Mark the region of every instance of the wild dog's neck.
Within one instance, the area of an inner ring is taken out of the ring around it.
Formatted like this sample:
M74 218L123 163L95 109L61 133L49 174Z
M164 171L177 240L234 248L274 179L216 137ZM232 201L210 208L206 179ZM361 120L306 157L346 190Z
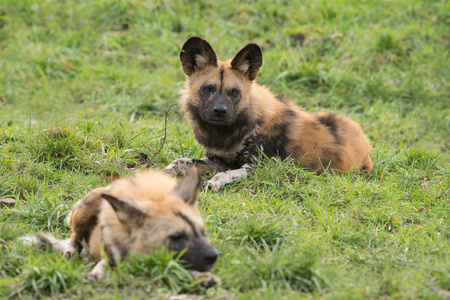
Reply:
M264 122L269 122L277 115L279 110L283 107L284 108L286 104L282 100L278 100L274 93L267 88L256 83L253 83L252 88L252 92L250 98L251 105L254 106L260 117Z
M238 151L240 151L246 139L253 135L259 127L261 123L260 119L256 119L252 118L250 109L245 109L236 117L236 121L231 125L227 126L213 125L205 122L199 117L195 117L195 114L190 114L196 119L191 121L195 136L197 140L205 149L206 153L221 157L230 162L235 159Z

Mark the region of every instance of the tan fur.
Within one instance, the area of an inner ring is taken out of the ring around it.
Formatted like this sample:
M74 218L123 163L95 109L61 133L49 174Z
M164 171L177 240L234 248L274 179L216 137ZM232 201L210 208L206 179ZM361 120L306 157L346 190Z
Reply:
M207 242L204 223L197 207L196 200L199 189L200 177L198 170L194 168L179 184L173 179L159 172L151 170L135 173L131 178L117 180L107 187L94 189L75 205L67 220L72 232L69 243L58 240L50 236L41 234L24 238L23 241L33 244L51 244L52 248L63 253L67 258L75 254L75 248L79 253L85 247L98 265L85 277L89 280L94 281L101 279L105 274L104 267L103 248L111 266L119 260L126 259L133 254L150 254L151 249L168 246L170 250L178 252L188 248L181 258L192 264L193 269L200 271L208 270L214 262L218 252ZM181 234L182 240L177 238Z

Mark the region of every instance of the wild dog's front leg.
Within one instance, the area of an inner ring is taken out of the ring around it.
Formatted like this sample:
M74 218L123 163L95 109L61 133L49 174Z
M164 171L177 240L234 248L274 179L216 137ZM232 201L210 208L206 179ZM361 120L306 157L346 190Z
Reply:
M96 282L103 279L105 277L106 273L105 264L108 262L104 259L102 259L96 264L92 271L88 273L84 276L86 280L87 280L91 282Z
M248 174L251 172L251 168L248 164L244 164L240 169L231 170L223 172L217 173L214 177L207 181L202 184L202 188L209 188L213 190L213 191L217 191L226 185L230 183L238 180L242 178L247 178Z
M257 163L260 156L260 146L258 137L253 137L247 141L242 150L238 154L238 159L240 163L241 167L238 169L222 172L218 173L211 179L207 181L202 184L202 188L210 188L214 191L218 190L225 186L225 185L238 180L242 178L246 178L253 168Z
M207 172L212 172L224 170L224 166L223 165L214 161L208 158L198 159L182 158L175 160L165 168L164 167L163 172L171 176L182 175L189 171L190 168L195 165L200 171L202 175Z

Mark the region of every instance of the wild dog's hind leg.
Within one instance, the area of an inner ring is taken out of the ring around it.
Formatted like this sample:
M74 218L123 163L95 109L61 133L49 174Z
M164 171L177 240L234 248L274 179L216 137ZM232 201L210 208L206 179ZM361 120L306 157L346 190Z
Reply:
M198 159L181 158L176 160L175 160L165 168L164 167L163 172L171 176L182 175L188 172L191 167L195 165L200 171L202 175L207 172L223 171L225 166L221 166L217 163L213 161L208 158Z
M54 237L48 234L40 233L40 234L24 236L20 238L23 244L30 246L45 245L50 246L53 251L57 251L64 255L65 258L68 259L72 257L75 254L76 250L70 239L61 240Z
M82 244L80 243L84 240L88 241L91 234L97 225L98 223L98 215L100 211L102 202L101 198L101 194L106 191L106 188L97 188L87 194L84 198L77 202L68 217L68 224L72 231L71 235L70 240L73 246L77 248L78 253L80 253L82 249Z
M37 245L49 245L52 249L54 251L60 252L67 259L72 257L76 252L80 253L82 249L82 245L81 242L83 239L88 240L91 233L97 224L98 218L98 213L100 212L101 202L101 193L107 189L105 188L98 188L87 194L84 198L77 202L68 217L67 222L72 231L70 239L60 240L48 234L39 233L41 234L24 236L20 239L24 244L32 246Z

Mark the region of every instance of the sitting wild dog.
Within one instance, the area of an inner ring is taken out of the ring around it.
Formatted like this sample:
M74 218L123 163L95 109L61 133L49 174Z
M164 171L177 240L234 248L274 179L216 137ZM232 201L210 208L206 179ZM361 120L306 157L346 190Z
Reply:
M102 279L105 275L105 260L102 253L102 247L107 255L109 265L114 266L117 261L129 258L133 254L150 254L151 250L164 246L170 250L178 252L187 249L181 258L192 269L194 278L206 278L201 284L206 287L212 286L220 279L211 273L200 273L210 269L214 264L218 256L217 250L209 244L205 231L205 227L196 203L197 195L200 189L200 174L198 168L193 168L178 184L175 180L166 175L150 170L145 172L135 173L132 177L116 181L106 188L97 188L92 191L76 204L68 218L68 224L72 232L70 239L64 240L59 240L48 234L40 234L22 237L22 242L34 245L42 244L49 245L54 251L59 251L67 258L72 257L76 252L80 253L83 248L87 249L97 264L92 271L84 277L93 282Z
M282 159L292 157L296 164L319 174L328 168L334 171L344 172L361 170L368 173L372 170L372 162L369 156L370 145L368 139L362 131L357 123L345 117L328 113L307 113L289 101L279 99L268 88L258 85L255 81L263 61L261 48L255 44L249 44L239 51L232 60L224 62L218 61L216 54L210 44L200 37L191 37L184 43L180 56L183 70L187 77L185 87L182 91L179 104L184 112L197 140L204 148L207 158L198 160L185 158L177 159L164 169L165 173L173 175L181 175L195 164L203 171L221 171L205 184L216 190L240 177L246 177L251 168L256 164L262 153L267 157L278 156Z

